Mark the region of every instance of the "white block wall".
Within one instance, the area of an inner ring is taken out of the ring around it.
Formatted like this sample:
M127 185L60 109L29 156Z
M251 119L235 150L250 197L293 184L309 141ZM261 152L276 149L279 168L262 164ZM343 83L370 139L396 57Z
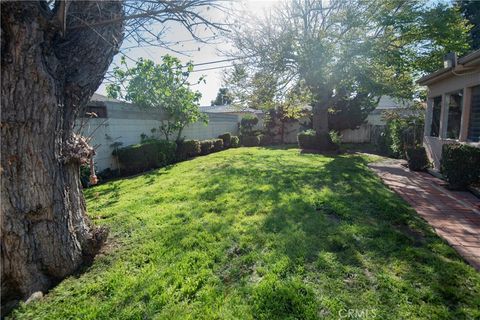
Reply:
M107 109L107 118L83 119L84 123L80 131L82 119L78 119L76 131L87 137L91 137L90 144L96 148L95 165L99 172L107 168L117 168L116 158L111 155L114 149L110 146L115 142L123 142L122 147L138 143L140 142L142 133L151 136L151 129L156 127L157 131L156 136L159 136L158 129L161 124L162 115L157 112L149 112L128 104L112 102L105 102ZM185 128L182 135L187 139L196 139L200 140L216 138L221 134L229 132L234 135L238 135L238 129L239 115L220 114L210 113L208 126L202 123L195 123Z

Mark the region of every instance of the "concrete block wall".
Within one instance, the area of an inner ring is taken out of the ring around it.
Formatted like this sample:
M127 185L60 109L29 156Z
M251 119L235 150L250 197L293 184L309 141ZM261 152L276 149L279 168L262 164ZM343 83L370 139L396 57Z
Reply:
M101 171L107 168L116 169L117 165L116 159L112 155L114 148L110 146L115 142L121 142L123 147L125 146L140 143L142 133L151 136L152 134L151 129L156 127L157 131L156 136L159 136L158 129L161 124L161 119L166 119L161 113L153 111L146 111L132 105L124 103L112 102L105 102L107 109L107 118L79 119L76 124L78 132L84 136L91 138L90 145L95 146L96 154L94 159L97 170ZM201 123L195 123L185 128L182 135L187 139L196 139L200 140L216 138L221 134L229 132L235 135L238 134L238 125L239 119L238 115L220 114L206 114L210 117L208 125Z

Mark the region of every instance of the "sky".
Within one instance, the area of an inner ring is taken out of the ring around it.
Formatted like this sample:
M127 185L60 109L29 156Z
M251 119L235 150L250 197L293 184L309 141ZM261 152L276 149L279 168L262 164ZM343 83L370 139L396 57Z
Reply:
M132 44L128 39L123 41L121 52L115 58L110 68L120 64L120 60L123 52L127 55L126 60L127 64L133 65L133 60L137 60L141 57L160 63L163 55L169 54L178 58L184 63L191 61L195 64L228 59L223 52L230 50L231 46L225 39L219 38L207 44L193 40L187 31L179 23L172 23L166 26L168 29L163 40L175 42L180 42L176 45L172 46L172 49L183 52L179 53L163 48L157 47L143 47L131 48ZM204 70L207 69L224 66L231 66L233 62L224 62L216 64L211 64L195 67L194 71L191 75L191 83L196 83L201 76L205 75L205 83L195 85L191 88L198 91L202 94L200 105L210 105L211 100L215 99L218 89L222 86L223 72L226 68L210 70ZM265 10L268 10L278 2L274 0L248 1L238 1L231 4L241 10L243 9L256 15L262 15ZM226 18L225 15L219 12L211 12L212 17L218 21L222 21ZM106 96L106 81L105 80L96 92ZM212 34L204 34L205 37L210 37Z

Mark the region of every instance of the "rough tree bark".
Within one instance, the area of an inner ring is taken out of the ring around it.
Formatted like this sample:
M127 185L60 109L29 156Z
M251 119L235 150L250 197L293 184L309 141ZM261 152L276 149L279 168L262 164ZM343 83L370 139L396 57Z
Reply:
M1 220L2 303L14 299L24 299L36 291L45 291L61 279L77 270L79 266L94 254L106 233L91 226L85 214L85 205L79 184L79 165L73 131L75 117L99 85L122 41L122 22L89 28L71 28L78 25L122 17L122 4L118 1L72 1L68 10L65 31L56 8L52 10L36 1L18 1L1 4L1 171Z

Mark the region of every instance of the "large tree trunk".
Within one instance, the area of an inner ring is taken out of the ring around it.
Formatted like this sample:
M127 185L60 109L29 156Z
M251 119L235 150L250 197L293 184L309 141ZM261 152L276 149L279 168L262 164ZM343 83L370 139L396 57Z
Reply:
M338 147L333 143L329 133L328 116L328 104L325 99L323 102L316 102L313 107L312 112L313 112L312 123L313 128L316 132L318 149L322 151L326 151L333 150Z
M312 110L313 114L313 121L312 125L314 130L316 131L317 135L321 135L329 132L328 123L328 106L326 103L316 102L314 105Z
M59 13L40 6L38 2L17 1L1 3L1 121L1 173L1 220L2 303L15 299L24 299L36 291L44 291L66 276L76 271L86 260L91 258L105 234L92 226L86 218L85 205L79 181L79 169L81 148L74 139L73 128L76 115L98 87L122 40L122 22L93 28L83 26L88 23L121 17L123 8L120 2L71 2L66 20L66 31L62 32L63 23L58 21Z

